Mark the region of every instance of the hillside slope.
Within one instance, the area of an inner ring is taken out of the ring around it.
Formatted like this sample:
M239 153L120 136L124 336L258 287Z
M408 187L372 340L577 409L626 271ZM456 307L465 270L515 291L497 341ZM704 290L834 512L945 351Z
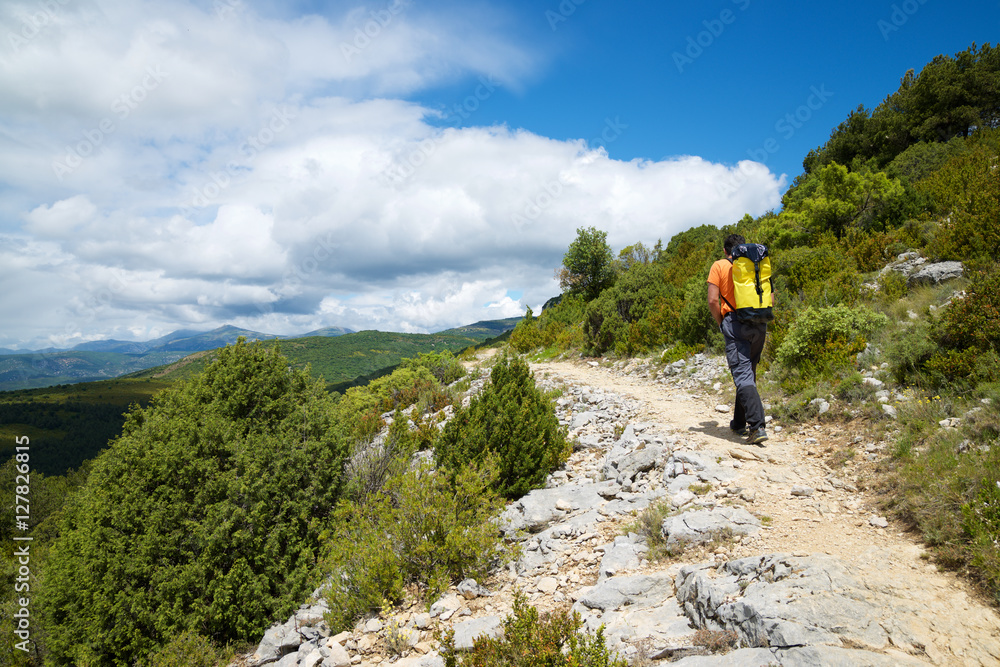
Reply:
M961 580L930 565L912 534L877 515L880 498L865 488L868 473L864 462L842 464L836 455L870 434L859 428L801 422L786 428L772 421L775 435L765 448L747 446L728 430L728 380L728 370L722 357L701 356L673 366L639 360L603 364L566 361L534 364L533 369L542 386L562 392L557 414L581 443L564 468L551 475L547 486L512 504L504 514L509 529L522 528L522 552L517 564L473 585L454 586L426 610L403 605L379 623L360 622L352 631L319 642L347 660L374 663L389 661L393 631L409 637L403 660L438 665L436 637L453 628L457 647L468 647L476 633L491 633L511 610L518 589L543 613L571 605L591 632L603 624L608 646L633 662L682 665L845 664L887 667L923 665L993 665L1000 661L1000 617ZM672 555L660 561L652 556L653 541L640 536L645 508L664 502L672 506L677 539ZM314 650L297 629L325 609L322 601L272 628L257 650L258 658L268 655L277 637L301 659ZM709 658L708 643L727 649L738 640L744 648ZM873 457L887 457L885 442L871 442ZM748 518L727 525L724 516L743 511ZM239 664L260 665L260 660L248 655Z

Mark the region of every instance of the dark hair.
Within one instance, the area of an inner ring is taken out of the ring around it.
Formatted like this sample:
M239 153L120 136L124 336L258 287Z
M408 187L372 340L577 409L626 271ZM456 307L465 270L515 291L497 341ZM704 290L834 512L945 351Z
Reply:
M738 234L731 234L724 239L724 251L729 256L732 252L733 248L746 242L743 236Z

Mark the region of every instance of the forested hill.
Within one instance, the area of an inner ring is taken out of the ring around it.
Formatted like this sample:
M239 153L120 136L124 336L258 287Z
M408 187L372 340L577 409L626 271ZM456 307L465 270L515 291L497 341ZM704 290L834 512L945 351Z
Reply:
M0 392L0 453L4 459L13 452L15 435L27 435L35 441L35 469L50 474L60 474L77 467L104 449L109 439L120 433L125 413L131 404L146 405L155 393L203 371L218 356L218 349L206 349L167 364L146 369L114 379L66 384L35 389ZM314 376L323 379L329 390L342 392L350 387L391 372L403 359L437 351L457 352L509 331L520 318L477 323L433 334L412 334L372 331L278 340L275 336L263 343L268 347L277 346L288 358L293 368L304 369L308 366ZM113 354L109 352L89 352L95 356Z

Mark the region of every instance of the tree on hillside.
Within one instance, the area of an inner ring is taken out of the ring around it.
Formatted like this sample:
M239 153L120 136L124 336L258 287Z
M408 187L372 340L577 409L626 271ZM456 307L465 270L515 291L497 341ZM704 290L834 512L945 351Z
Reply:
M188 630L219 642L257 640L273 619L286 616L313 587L320 532L337 498L345 446L330 417L333 403L320 381L313 381L305 372L290 369L287 357L242 340L223 350L203 374L158 395L147 408L130 412L122 435L95 460L88 482L66 505L59 535L52 547L38 609L44 610L50 659L53 664L141 664L147 655Z
M953 158L939 170L925 179L918 188L933 199L937 213L945 218L940 232L933 245L936 254L947 259L966 259L973 258L992 263L1000 240L1000 181L997 174L1000 158L995 147L983 144Z
M633 267L640 264L649 264L659 253L658 251L660 243L652 250L648 248L642 242L628 246L620 251L618 257L615 261L615 272L617 276L625 273Z
M839 239L849 226L868 231L885 228L885 216L894 212L904 205L906 191L897 179L888 178L884 172L850 171L843 165L832 163L809 175L795 191L789 191L783 198L784 211L781 216L787 221L793 222L812 235L818 235L824 232L833 232Z
M917 74L911 69L901 78L900 87L871 112L860 106L834 130L826 144L808 154L803 163L806 172L811 173L833 162L854 168L856 162L867 165L871 160L876 168L883 168L911 145L920 141L945 142L955 137L968 137L975 131L997 127L1000 123L1000 106L997 102L1000 85L1000 46L994 48L988 43L980 47L974 44L968 49L953 56L938 55Z
M588 301L597 297L602 291L613 284L615 277L612 251L606 240L608 234L593 227L577 229L577 237L570 245L563 259L563 268L558 271L560 286L566 293L582 295Z
M708 269L715 260L721 258L722 244L724 234L717 228L711 225L701 225L679 233L672 237L658 259L664 269L664 276L668 283L680 288L695 276L699 276L703 281L707 276Z
M435 455L438 465L455 473L472 464L481 465L488 459L494 459L498 467L498 478L494 487L498 493L512 499L520 497L532 489L543 487L548 474L564 462L572 451L572 444L567 441L565 429L560 425L551 400L538 389L527 363L516 357L503 357L493 366L489 380L481 393L472 398L469 407L459 407L450 421L445 426L435 446Z

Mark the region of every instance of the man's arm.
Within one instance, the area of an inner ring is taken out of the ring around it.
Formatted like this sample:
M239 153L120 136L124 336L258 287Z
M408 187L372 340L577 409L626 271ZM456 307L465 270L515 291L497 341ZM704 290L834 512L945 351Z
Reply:
M707 298L708 306L712 315L716 322L717 326L721 327L722 321L722 317L720 299L720 291L718 285L712 283L708 283L708 293Z

